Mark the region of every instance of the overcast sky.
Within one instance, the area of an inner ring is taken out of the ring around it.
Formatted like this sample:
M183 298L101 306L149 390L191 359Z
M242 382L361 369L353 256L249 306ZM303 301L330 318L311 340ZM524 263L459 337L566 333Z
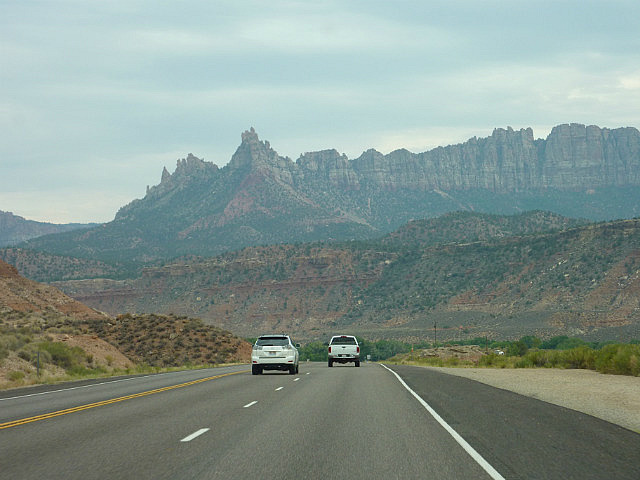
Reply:
M370 147L386 153L402 147L417 152L490 135L495 127L533 128L535 137L544 139L554 125L575 122L613 128L640 125L640 1L476 0L357 1L211 0L177 1L0 0L0 209L29 219L58 223L111 221L120 207L145 194L146 186L158 184L164 165L173 173L176 161L190 153L223 167L241 142L241 133L251 127L281 155L295 159L303 152L334 148L354 159Z

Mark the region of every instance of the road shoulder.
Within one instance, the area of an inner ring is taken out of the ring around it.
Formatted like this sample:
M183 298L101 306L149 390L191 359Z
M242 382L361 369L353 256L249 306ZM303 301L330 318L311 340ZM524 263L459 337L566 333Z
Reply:
M423 367L440 372L468 378L498 388L510 391L585 413L640 433L640 377L601 374L597 372L585 370L539 369L504 369Z

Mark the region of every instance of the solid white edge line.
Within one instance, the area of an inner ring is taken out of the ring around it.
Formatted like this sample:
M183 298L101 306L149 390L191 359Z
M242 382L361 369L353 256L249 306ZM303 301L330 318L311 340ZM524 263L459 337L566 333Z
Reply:
M398 374L386 366L382 364L380 365L396 376L399 381L422 405L432 416L456 441L494 480L505 480L494 468L445 421L441 418L437 412L415 392L410 388Z
M210 430L209 428L203 428L186 437L181 440L181 442L188 442L192 440L206 432Z
M252 406L258 403L257 401L253 401L248 404L244 405L243 409L244 408L247 408Z

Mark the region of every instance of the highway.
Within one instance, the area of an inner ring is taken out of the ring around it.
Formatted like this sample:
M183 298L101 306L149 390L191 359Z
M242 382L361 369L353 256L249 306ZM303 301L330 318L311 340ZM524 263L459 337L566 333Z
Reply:
M0 479L215 479L219 478L334 479L368 478L429 479L640 479L640 435L589 416L465 379L415 367L364 364L358 369L349 364L327 368L326 364L302 363L298 376L274 371L252 377L247 365L15 390L0 393Z

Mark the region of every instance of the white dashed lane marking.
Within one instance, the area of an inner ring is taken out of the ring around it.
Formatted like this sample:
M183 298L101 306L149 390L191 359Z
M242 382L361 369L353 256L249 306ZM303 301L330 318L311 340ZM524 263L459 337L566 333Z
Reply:
M203 428L186 437L181 440L181 442L188 442L194 439L210 430L209 428Z

